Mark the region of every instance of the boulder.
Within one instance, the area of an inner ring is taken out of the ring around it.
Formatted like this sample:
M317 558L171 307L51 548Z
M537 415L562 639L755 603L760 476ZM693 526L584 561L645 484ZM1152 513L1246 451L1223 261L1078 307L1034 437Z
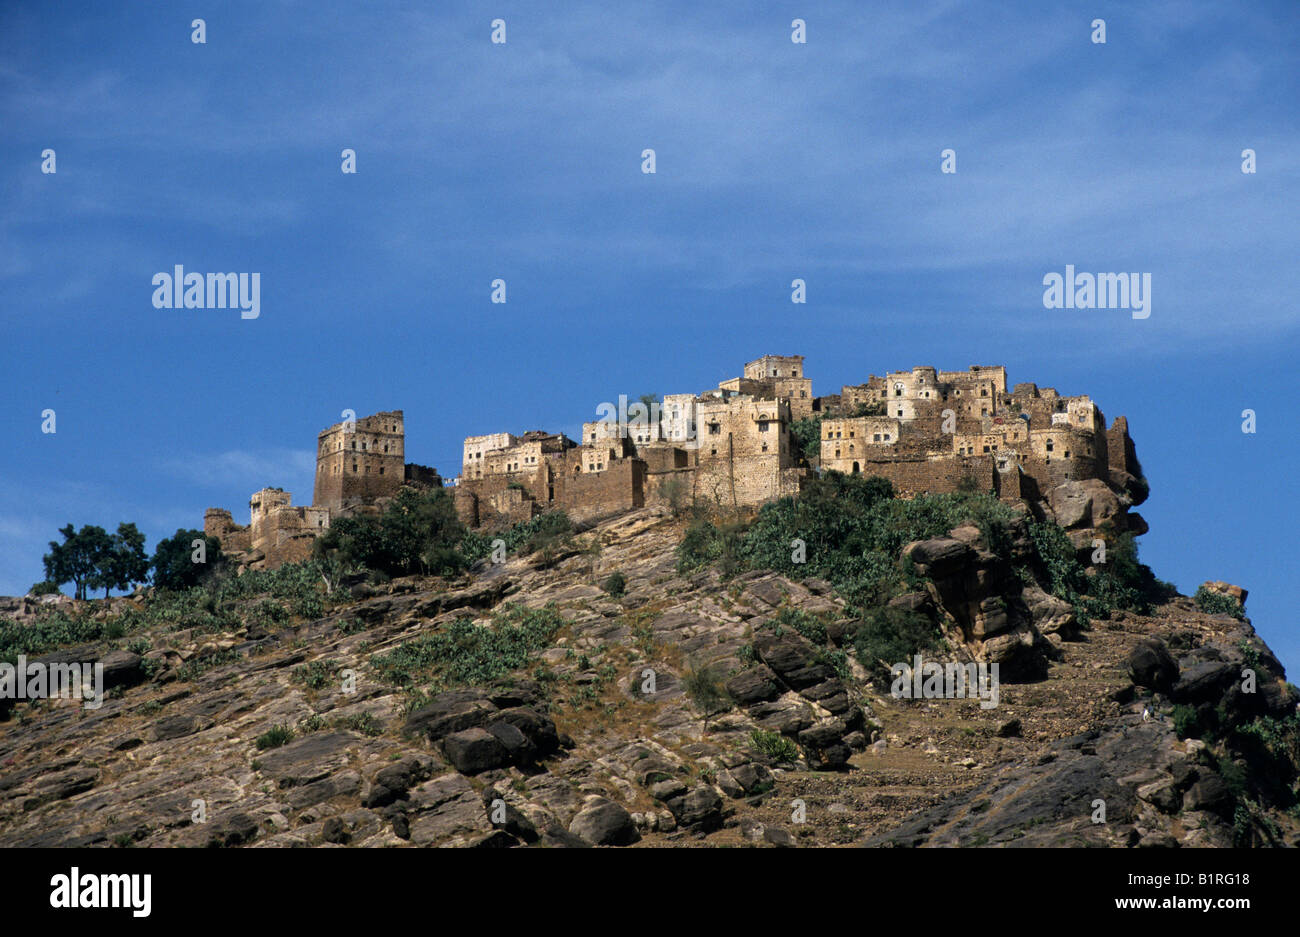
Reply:
M933 579L941 579L956 573L972 562L975 553L970 546L958 540L950 538L936 538L928 540L914 542L903 547L902 555L911 558L919 574Z
M543 758L557 751L561 746L561 740L554 722L551 718L526 707L516 707L497 711L492 722L509 724L519 730L535 749L534 757Z
M1072 604L1046 592L1038 586L1031 586L1024 589L1022 596L1035 626L1040 633L1045 635L1057 633L1068 639L1078 635L1078 622Z
M461 691L442 695L409 715L406 722L406 729L411 732L425 735L432 741L438 741L450 734L472 728L484 726L489 720L497 716L497 707L487 700Z
M1204 772L1183 796L1183 807L1185 811L1200 810L1223 815L1231 815L1236 800L1225 781L1216 773Z
M140 655L124 650L109 651L103 658L103 689L126 686L132 686L142 681L145 676Z
M508 766L511 760L509 751L496 736L482 728L470 728L447 736L443 741L443 752L455 768L463 774L472 775L496 768Z
M760 702L774 699L782 693L774 673L767 667L760 664L739 672L728 679L725 684L726 690L737 703L743 706L747 706Z
M1136 685L1159 692L1168 693L1179 678L1179 668L1163 641L1155 638L1144 638L1129 653L1126 664L1130 679Z
M570 823L568 831L593 845L625 846L637 842L640 838L630 815L622 806L611 801L605 800L578 813Z
M680 826L708 832L720 828L722 820L722 799L711 786L701 785L686 793L668 801L666 805Z

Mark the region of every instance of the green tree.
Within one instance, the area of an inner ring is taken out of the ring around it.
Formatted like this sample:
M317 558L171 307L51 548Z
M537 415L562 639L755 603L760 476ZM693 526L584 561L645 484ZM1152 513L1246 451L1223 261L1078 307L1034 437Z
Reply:
M172 537L161 540L157 545L150 564L153 569L153 582L158 588L178 591L199 585L224 565L225 559L218 540L194 529L179 529ZM193 544L196 540L204 542L203 563L194 561L195 548Z
M74 584L74 598L85 599L87 586L98 585L98 575L112 549L113 542L110 536L102 527L85 525L78 532L71 523L58 531L64 538L63 543L50 542L50 553L42 557L47 581L60 585L69 582Z
M820 455L820 451L822 416L815 416L792 421L789 427L790 435L793 442L795 451L793 455L797 458L801 457L807 461L818 459Z
M659 395L651 394L641 394L637 400L646 408L645 422L647 426L651 429L650 438L655 439L660 438L660 434L662 418L662 411L658 408L661 401Z
M132 584L147 581L150 563L144 547L145 537L133 523L121 523L111 539L110 545L101 560L91 584L96 587L104 587L106 600L111 589L127 590Z
M362 567L392 575L419 573L442 575L454 574L466 566L465 559L458 549L466 531L457 516L451 497L442 489L420 492L404 487L378 517L371 515L341 518L331 524L329 531L315 543L315 550L318 557L346 567Z

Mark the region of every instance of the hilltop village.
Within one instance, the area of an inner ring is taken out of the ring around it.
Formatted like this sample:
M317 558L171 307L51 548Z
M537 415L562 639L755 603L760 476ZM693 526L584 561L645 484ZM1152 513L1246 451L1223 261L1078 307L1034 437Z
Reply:
M745 365L742 375L699 393L665 395L659 403L602 405L604 419L584 423L581 442L543 430L466 437L460 475L446 485L466 526L491 529L527 520L546 511L563 510L580 522L643 506L701 504L735 509L798 493L807 479L824 470L888 478L901 496L975 488L1006 500L1049 503L1066 485L1076 500L1083 481L1124 492L1126 504L1139 504L1145 495L1126 419L1118 416L1108 427L1100 409L1087 395L1069 396L1025 382L1008 390L1003 366L973 366L964 372L918 367L842 387L839 394L814 397L802 356L767 355ZM403 486L445 486L435 469L405 462L403 410L337 423L319 433L312 505L294 506L289 491L267 487L251 495L249 526L237 525L228 509L209 508L203 526L228 552L245 554L252 568L270 568L310 556L312 543L338 517L377 510ZM816 452L801 451L791 427L816 425L820 435ZM1120 519L1136 534L1147 530L1141 517L1130 511Z

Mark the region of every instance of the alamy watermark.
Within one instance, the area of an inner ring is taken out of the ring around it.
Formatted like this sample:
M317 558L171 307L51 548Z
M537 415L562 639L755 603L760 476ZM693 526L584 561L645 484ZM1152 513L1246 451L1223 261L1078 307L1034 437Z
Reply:
M1043 295L1043 306L1049 309L1131 309L1133 320L1150 318L1152 273L1076 273L1074 265L1066 265L1064 275L1054 272L1044 275L1042 282L1046 289Z
M151 282L156 288L151 299L155 309L213 309L240 308L242 319L257 319L260 314L260 273L185 273L182 265L175 265L172 273L160 272L154 275Z
M894 678L890 692L894 699L980 699L980 709L995 709L999 700L999 663L950 662L943 664L932 661L924 661L922 655L916 654L912 665L902 662L891 665L891 674Z
M19 654L16 664L0 663L0 698L29 701L55 698L82 699L84 709L97 710L103 705L103 663L56 663L28 662L24 655Z

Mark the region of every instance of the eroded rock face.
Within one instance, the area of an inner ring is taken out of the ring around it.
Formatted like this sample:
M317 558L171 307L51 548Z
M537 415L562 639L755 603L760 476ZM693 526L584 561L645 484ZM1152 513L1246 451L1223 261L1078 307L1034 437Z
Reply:
M1029 597L1035 602L1032 610L1026 599L1024 586L1009 560L985 548L974 528L958 528L951 537L910 543L903 548L902 556L911 560L919 574L929 577L927 591L938 622L951 621L957 628L952 637L966 648L975 659L999 664L1000 679L1015 682L1040 679L1058 652L1036 625L1040 619L1056 632L1070 628L1073 617L1062 604L1038 590ZM907 597L907 607L921 610L925 604ZM1015 525L1013 537L1024 538L1023 525Z

